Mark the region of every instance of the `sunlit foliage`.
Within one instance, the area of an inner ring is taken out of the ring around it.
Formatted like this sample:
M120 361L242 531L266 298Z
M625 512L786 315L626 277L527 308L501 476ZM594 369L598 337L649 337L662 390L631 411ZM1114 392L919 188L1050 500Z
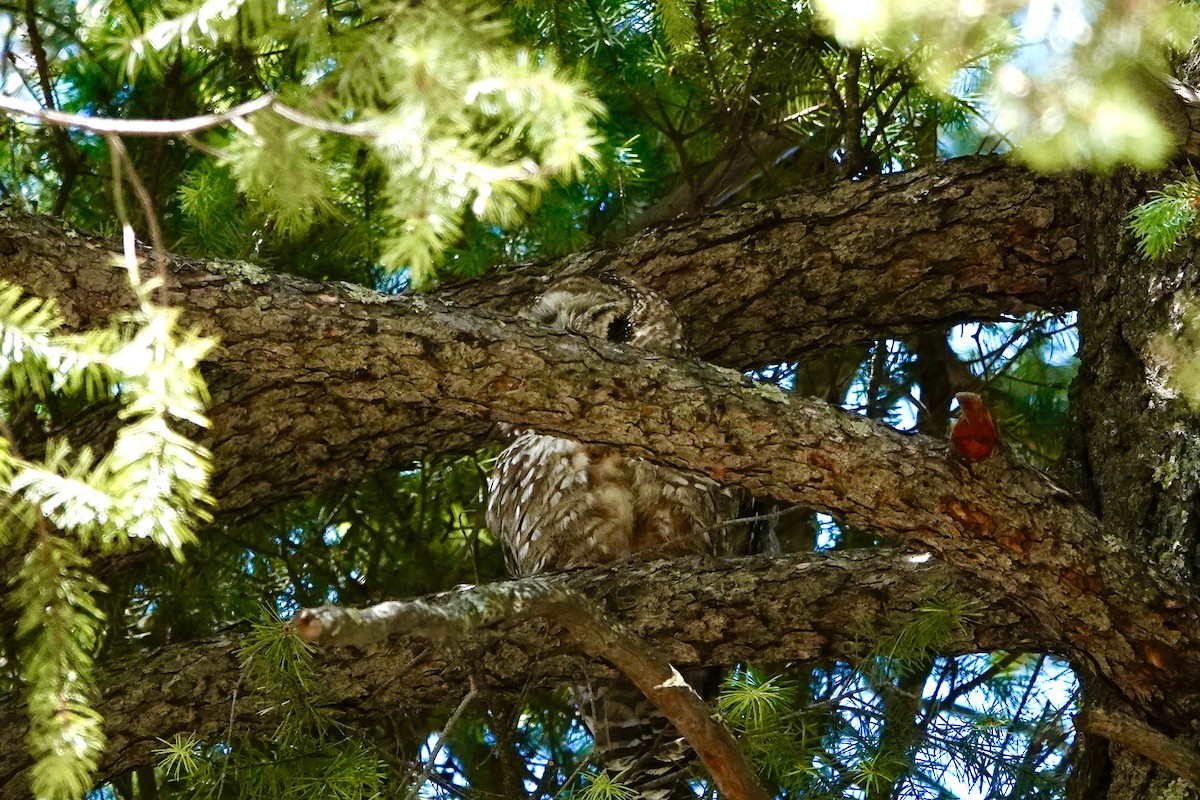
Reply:
M998 112L997 126L1014 137L1018 155L1039 169L1128 164L1154 169L1164 163L1171 149L1170 137L1160 123L1146 72L1166 74L1171 50L1187 51L1199 28L1195 7L1163 0L1149 3L1080 1L1070 3L986 1L965 4L954 0L871 0L849 3L820 0L815 4L841 41L854 48L879 43L920 67L922 76L933 88L944 88L965 62L989 54L1000 56L990 63L989 102ZM1023 40L1024 52L1015 48Z
M1134 209L1131 215L1130 226L1138 241L1138 246L1143 255L1153 258L1164 256L1173 249L1186 237L1195 233L1197 217L1196 207L1200 200L1200 183L1194 174L1189 174L1180 180L1168 184L1150 200Z
M223 150L220 160L274 235L290 238L314 225L340 220L338 181L370 170L376 177L376 198L384 228L376 260L385 268L409 270L419 280L428 274L439 254L459 238L467 209L480 222L510 227L529 210L552 179L575 178L596 155L593 119L600 108L579 86L556 69L552 57L512 46L503 20L485 6L460 1L281 4L259 0L208 0L173 9L169 17L152 5L139 17L123 11L120 3L105 7L95 23L122 33L128 73L146 69L160 74L185 52L217 53L235 44L253 56L287 49L290 64L270 77L268 88L290 106L242 119L231 134L208 143Z
M38 761L31 776L35 793L50 800L76 798L92 786L92 773L105 742L99 715L92 708L95 692L92 660L105 623L98 596L105 588L90 569L90 558L120 552L137 540L150 540L180 560L197 523L206 519L208 452L174 429L181 423L203 427L206 392L196 367L211 343L177 326L178 312L157 306L150 299L154 284L138 279L138 266L130 260L129 271L140 302L138 309L108 328L81 333L64 333L54 303L30 297L18 287L0 282L0 365L4 366L2 398L8 411L0 421L0 492L4 522L0 542L10 551L26 554L8 595L8 603L20 613L16 633L30 723L29 744ZM78 397L95 403L107 395L117 399L121 421L112 446L102 454L52 434L50 409L58 398Z

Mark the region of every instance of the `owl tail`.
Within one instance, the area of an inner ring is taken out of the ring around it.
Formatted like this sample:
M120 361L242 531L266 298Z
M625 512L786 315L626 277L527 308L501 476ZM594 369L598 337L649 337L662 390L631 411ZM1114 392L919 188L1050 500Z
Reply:
M632 682L621 678L605 683L574 688L575 698L585 723L592 732L599 763L613 779L638 792L638 797L648 800L695 800L697 795L687 784L696 755L667 719ZM702 697L711 698L719 686L721 674L716 668L684 671L683 676Z

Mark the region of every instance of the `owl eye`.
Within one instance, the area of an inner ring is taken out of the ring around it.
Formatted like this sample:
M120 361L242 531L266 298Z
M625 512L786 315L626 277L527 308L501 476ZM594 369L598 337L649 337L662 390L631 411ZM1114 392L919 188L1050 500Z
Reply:
M609 341L616 343L623 343L630 340L633 332L629 318L626 316L618 316L609 322L607 330L606 337Z

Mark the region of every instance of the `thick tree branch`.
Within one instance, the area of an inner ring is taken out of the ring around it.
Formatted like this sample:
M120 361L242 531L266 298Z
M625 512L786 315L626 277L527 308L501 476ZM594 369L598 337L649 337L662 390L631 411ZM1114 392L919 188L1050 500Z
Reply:
M708 366L650 360L639 354L592 347L576 337L551 334L517 323L449 308L422 298L385 298L354 287L316 284L243 267L180 261L173 272L172 297L187 309L190 320L223 342L210 363L214 430L206 437L219 459L215 490L222 514L246 514L279 500L427 454L433 449L462 450L479 446L495 421L529 424L586 440L620 446L729 481L759 492L839 512L865 525L950 531L939 487L954 484L933 442L901 437L823 406L757 388ZM58 297L73 324L97 324L128 295L104 245L21 220L0 223L0 276L25 283L40 294ZM910 515L915 503L893 497L880 515L863 500L894 483L894 474L907 474L924 484L921 513ZM942 284L941 304L952 304L959 295L953 285ZM897 190L894 202L920 207L910 192ZM967 194L987 194L985 181ZM1059 528L1066 518L1038 521ZM1009 291L1008 306L1021 301ZM997 283L1014 279L1001 271Z
M1059 646L1080 651L1130 699L1159 702L1171 718L1198 694L1173 690L1200 677L1198 620L1190 598L1166 597L1116 544L1098 539L1095 519L1036 472L994 457L967 480L949 468L943 441L905 435L815 401L788 396L704 363L660 358L419 297L385 298L354 286L317 284L241 266L179 261L172 272L172 297L198 326L223 340L209 365L213 426L206 439L218 458L214 492L225 515L247 515L273 502L427 454L479 447L497 422L523 425L615 448L768 495L828 511L916 548L929 548L988 587L1002 586L1056 627ZM761 246L772 254L757 264L785 263L821 287L854 263L877 264L830 296L844 336L857 330L856 315L874 312L848 300L854 293L889 286L904 302L887 301L876 322L911 308L922 323L945 319L944 308L959 303L963 314L976 314L1000 297L1007 310L1069 298L1056 270L1072 264L1079 241L1056 223L1087 198L1060 196L1071 180L1044 181L1000 164L969 162L935 171L857 185L806 198L823 224L837 229L839 218L875 215L874 223L829 242L808 210L775 213L752 207L733 233L718 217L661 229L665 251L649 233L621 250L573 261L573 268L651 263L638 254L670 253L653 271L681 294L684 318L701 318L708 307L718 322L727 302L694 304L683 287L717 263L727 267ZM0 275L60 299L73 324L98 324L127 294L106 246L24 218L0 221ZM828 310L797 301L766 327L816 324ZM810 297L787 281L756 296ZM719 288L735 306L744 271ZM936 313L916 301L929 290L940 294ZM528 297L529 284L502 292L505 297ZM929 264L952 264L951 272L929 271ZM905 236L878 235L885 223ZM707 349L721 353L718 336Z
M395 633L427 632L441 642L452 632L465 633L495 621L513 621L539 616L557 624L568 631L581 652L610 663L631 680L680 732L707 769L721 795L732 800L765 800L769 797L727 728L715 716L712 710L672 665L625 629L602 618L588 599L554 578L535 578L481 587L453 598L447 604L422 601L386 602L360 611L332 606L303 610L292 619L302 637L331 644L360 646L382 643Z
M700 353L708 360L737 368L787 360L814 349L968 319L998 318L1039 308L1074 307L1083 277L1081 222L1089 204L1085 177L1041 177L996 158L953 160L936 168L792 194L767 203L747 205L648 230L618 247L573 255L550 265L513 270L438 292L459 305L483 306L509 314L528 304L543 286L546 274L610 271L633 277L665 295L681 314ZM73 324L98 325L121 305L128 292L109 268L108 253L119 248L81 238L51 220L0 216L0 276L58 298ZM229 301L207 296L210 282L238 278L215 263L176 259L175 299L202 318L219 314ZM241 287L256 297L286 290L243 275Z
M1032 612L1005 590L981 586L976 578L937 561L887 551L729 560L697 559L651 562L630 561L604 568L574 571L561 576L565 586L603 606L606 615L665 655L677 667L758 662L860 660L871 652L871 631L889 631L941 597L972 597L989 610L941 645L944 655L995 650L1044 651L1057 649L1058 633L1052 619ZM387 647L329 649L320 656L323 695L353 724L367 724L371 719L455 704L470 684L510 693L613 674L604 664L580 656L575 642L561 636L557 626L538 619L464 632L448 623L449 636L430 641L429 631L391 636ZM100 682L107 688L98 709L105 717L109 746L99 779L154 761L158 739L190 731L209 741L224 739L232 713L237 734L268 735L278 721L263 712L270 701L241 679L236 652L243 630L233 630L213 640L171 646L149 656L141 652L108 667ZM0 701L7 724L0 727L0 796L20 797L28 764L19 698ZM425 599L430 608L448 608L471 588Z
M486 441L495 422L518 424L605 445L777 498L824 510L915 547L930 549L989 585L1004 585L1059 626L1060 640L1089 653L1098 672L1112 678L1129 697L1172 702L1195 694L1171 691L1171 683L1200 676L1197 621L1189 600L1162 602L1162 594L1117 546L1097 539L1095 519L1038 473L994 457L969 480L950 469L942 441L906 435L816 401L789 396L703 363L666 359L439 303L428 298L384 298L356 287L315 284L246 268L193 263L178 264L171 290L195 323L223 339L210 367L213 427L205 438L218 458L214 492L225 515L249 514L272 502L430 453L474 448ZM27 221L0 226L0 275L27 280L38 292L63 297L73 321L94 321L121 296L119 273L104 266L108 251L94 241L42 235ZM1130 625L1129 604L1145 611ZM972 195L986 195L986 184L978 184Z
M542 289L548 272L557 275L609 271L632 277L662 294L677 307L700 354L709 361L741 369L790 360L815 349L977 319L992 319L1038 309L1075 307L1083 277L1084 226L1091 194L1086 176L1041 176L997 158L969 158L948 162L931 169L836 185L825 190L793 193L765 203L745 205L647 230L618 247L575 254L556 263L522 268L438 292L458 303L513 313Z
M1099 708L1092 708L1075 716L1075 726L1081 731L1102 736L1114 743L1131 750L1165 767L1175 774L1185 779L1195 787L1200 789L1200 756L1191 743L1181 743L1153 729L1145 723L1131 717L1106 711Z
M1095 520L1039 474L996 459L967 482L946 462L944 441L905 435L823 403L754 384L738 374L698 362L648 357L645 353L409 297L365 303L356 289L303 283L290 278L251 273L243 279L197 270L180 274L197 320L224 337L211 374L213 426L204 437L218 459L213 491L225 515L249 514L268 503L440 450L467 450L485 443L495 422L517 424L613 447L773 497L828 511L918 547L933 549L988 578L997 572L1052 565L1104 585L1094 547Z
M1146 100L1156 112L1159 120L1165 127L1182 153L1192 157L1200 156L1200 94L1194 86L1176 79L1162 81L1148 75L1144 84ZM1194 74L1194 59L1191 73L1183 77L1193 82L1200 75Z

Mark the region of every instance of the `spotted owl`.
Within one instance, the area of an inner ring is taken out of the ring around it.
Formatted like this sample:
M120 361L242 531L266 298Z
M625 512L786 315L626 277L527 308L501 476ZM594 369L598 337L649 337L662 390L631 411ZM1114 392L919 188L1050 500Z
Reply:
M713 481L612 452L603 447L517 429L498 458L489 483L487 525L505 544L515 574L528 575L614 561L640 552L654 558L692 554L732 555L746 552L737 527L726 524L736 516L740 499ZM656 355L682 355L689 352L678 316L661 297L629 281L616 278L573 277L558 281L521 315L537 323L636 347ZM622 780L635 780L642 797L691 796L679 777L691 755L661 715L629 682L620 682L598 687L580 687L575 694L582 715L593 733L599 755L609 770L626 772ZM692 682L713 682L711 670L685 676Z

